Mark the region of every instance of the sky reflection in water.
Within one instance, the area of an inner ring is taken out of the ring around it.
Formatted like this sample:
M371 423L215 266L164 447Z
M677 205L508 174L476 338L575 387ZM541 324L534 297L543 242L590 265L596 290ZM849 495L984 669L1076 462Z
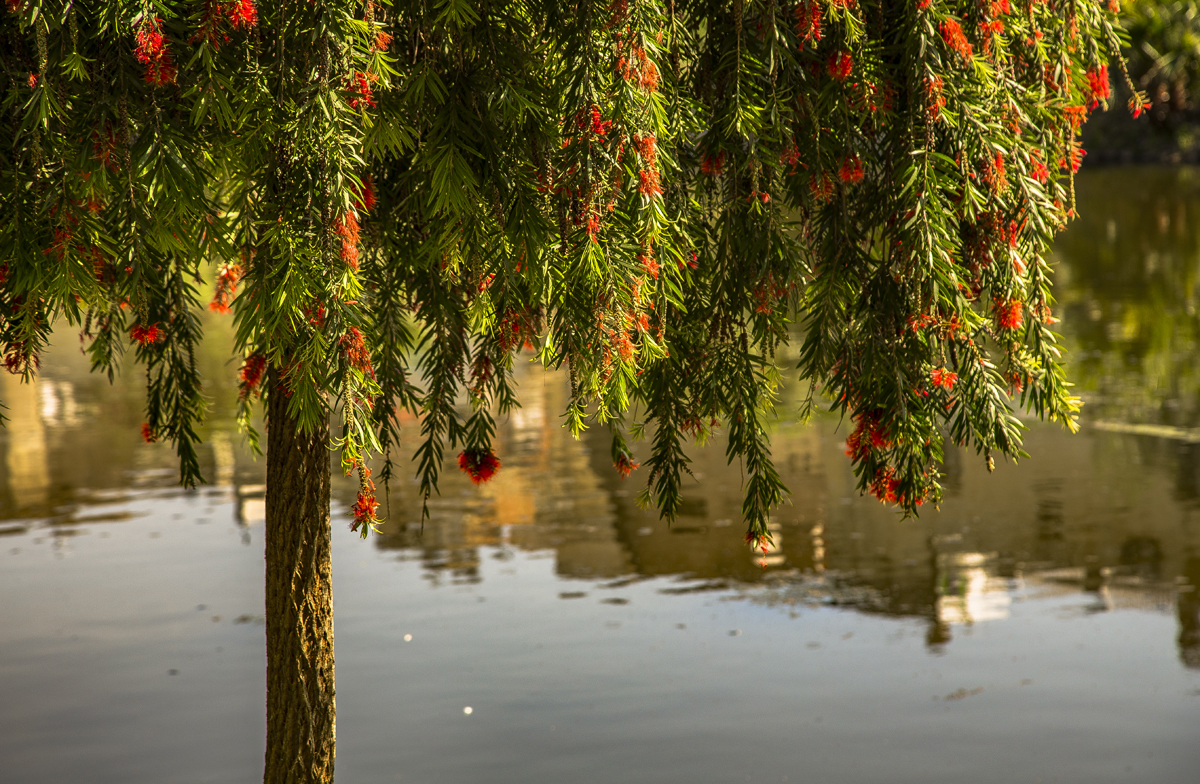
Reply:
M624 482L613 472L602 433L573 442L559 425L566 392L561 376L519 369L524 406L499 427L501 474L480 489L451 469L422 528L414 484L393 485L383 536L364 544L345 529L352 485L338 485L334 543L339 695L338 782L617 781L1187 781L1200 760L1193 732L1200 709L1200 409L1195 284L1200 265L1200 176L1189 171L1123 169L1090 173L1079 181L1080 220L1056 247L1060 308L1073 376L1088 402L1080 437L1031 422L1027 461L988 473L973 452L951 452L946 465L947 498L940 512L905 521L873 500L858 498L836 420L779 426L774 453L794 499L776 517L776 547L764 556L742 543L738 467L725 466L720 444L694 453L696 474L679 521L670 528L635 505L639 474ZM34 387L4 377L1 393L10 415L0 468L0 755L5 781L189 782L251 780L260 775L263 737L262 472L231 430L232 375L219 322L205 370L216 405L203 460L212 486L181 494L169 448L140 443L140 385L134 372L113 387L91 375L66 334Z

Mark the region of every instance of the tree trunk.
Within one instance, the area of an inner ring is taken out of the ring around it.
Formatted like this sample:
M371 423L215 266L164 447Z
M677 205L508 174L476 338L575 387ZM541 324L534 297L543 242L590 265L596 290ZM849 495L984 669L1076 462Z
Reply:
M332 782L335 752L334 632L331 566L329 436L327 423L310 434L301 433L287 411L288 397L272 369L267 421L266 550L267 732L264 784L312 784Z

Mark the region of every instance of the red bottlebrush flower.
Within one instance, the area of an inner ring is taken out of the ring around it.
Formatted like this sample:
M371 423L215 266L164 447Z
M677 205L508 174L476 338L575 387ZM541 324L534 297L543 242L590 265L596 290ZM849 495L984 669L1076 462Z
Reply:
M148 422L144 422L141 424L140 431L141 435L145 443L156 443L157 438Z
M235 295L237 285L243 273L242 266L235 264L224 264L218 269L215 287L214 297L209 305L209 309L222 314L228 313Z
M900 501L899 490L900 483L893 469L889 468L880 469L870 487L870 492L883 503L896 503Z
M61 261L65 258L68 251L73 240L73 233L68 227L57 227L53 229L51 246L44 251L44 255L50 255Z
M130 329L130 335L133 340L144 346L154 344L160 341L164 336L157 322L148 326L144 326L140 324L134 324Z
M12 374L28 377L40 367L40 356L29 348L28 343L17 341L8 346L5 354L3 363L7 371Z
M232 27L236 29L244 27L248 28L256 26L258 22L258 14L254 0L234 0L226 6L227 16Z
M931 373L931 381L935 386L939 386L948 391L952 389L958 378L957 374L944 368L935 368Z
M245 359L239 371L239 397L244 400L259 393L259 386L264 376L267 365L267 357L261 353L255 353Z
M360 229L355 211L349 210L335 221L334 230L341 238L341 250L340 254L343 261L354 270L358 270L358 245L360 233Z
M639 192L643 195L647 195L652 198L662 193L661 182L661 176L657 169L653 168L650 168L639 171Z
M917 0L916 7L918 11L922 11L926 10L930 7L932 0Z
M973 47L967 40L959 23L951 18L947 18L941 25L942 37L948 48L957 53L965 60L969 60L973 55Z
M640 81L640 85L645 92L652 93L656 91L660 80L659 74L656 66L652 60L650 60L644 49L639 48L637 52L639 59Z
M796 142L794 138L789 138L785 147L781 154L780 158L781 164L791 167L791 172L795 173L795 168L800 161L800 154Z
M725 155L723 151L718 151L716 155L708 154L702 159L701 166L701 173L706 175L713 176L719 175L723 169L725 161Z
M850 184L855 184L861 182L864 178L865 174L863 165L860 158L856 155L852 155L844 158L839 173L839 178L844 182Z
M1002 153L996 153L994 157L985 164L984 181L995 194L999 194L1006 190L1008 185L1006 176L1005 162Z
M1083 105L1077 106L1068 106L1063 109L1066 118L1075 132L1080 130L1086 118L1087 110Z
M370 353L366 346L361 332L356 327L350 327L346 333L339 339L339 345L342 353L348 364L353 368L373 378L375 378Z
M355 200L364 212L372 212L377 202L377 198L372 175L369 174L362 178L362 185L361 189L356 189L355 196Z
M851 56L847 51L831 53L827 66L828 72L835 79L840 82L845 81L850 75L853 69L853 60Z
M809 188L813 198L817 203L822 203L827 202L832 198L834 191L834 185L832 180L827 173L823 172L810 178Z
M647 251L638 255L637 260L643 270L653 278L657 280L660 270L660 265L654 258L652 251Z
M10 12L17 13L21 11L24 5L24 0L6 0L7 7Z
M822 9L820 0L806 0L798 4L794 12L796 19L796 31L802 42L801 47L805 41L814 43L819 42L822 37L821 23L822 19Z
M369 527L377 522L376 511L379 505L373 493L366 493L360 490L357 495L356 502L352 508L354 520L351 526L351 531L358 531L360 526L365 525Z
M356 109L373 108L377 105L374 99L371 84L375 77L371 73L357 72L349 78L346 88L351 94L347 101L350 107Z
M614 467L624 481L631 473L639 467L639 463L634 463L628 454L622 453L614 463Z
M1111 94L1111 85L1106 64L1096 69L1089 70L1086 75L1089 93L1089 109L1095 109L1102 101L1106 102Z
M944 81L941 76L926 79L926 110L930 122L936 122L940 119L942 111L946 105L946 99L943 93Z
M880 412L868 412L855 416L856 428L848 438L846 446L846 454L856 460L866 457L871 449L885 449L891 446L891 441L884 426L880 421Z
M587 221L587 233L590 239L594 243L598 243L597 235L600 229L600 222L598 216L593 212L589 211Z
M156 86L163 86L174 82L177 74L177 69L165 37L161 31L162 19L155 17L144 22L137 33L135 55L138 61L145 66L145 81Z
M378 51L387 51L393 39L391 35L380 29L377 33L373 46Z
M1044 162L1041 160L1039 151L1035 150L1031 158L1031 176L1040 183L1044 184L1048 182L1050 173Z
M502 464L492 450L480 450L466 449L458 455L458 463L461 470L469 475L473 483L478 484L489 481L495 474Z
M752 549L761 550L765 555L769 550L770 545L773 544L770 533L763 533L752 531L748 531L743 539Z
M1011 299L1004 301L996 301L994 304L994 311L999 325L1001 329L1010 330L1020 328L1022 321L1022 311L1023 303L1017 299Z
M1140 95L1136 94L1130 99L1128 106L1130 112L1135 119L1139 117L1145 110L1145 104Z
M30 73L27 81L28 85L31 90L36 89L39 81L40 74Z

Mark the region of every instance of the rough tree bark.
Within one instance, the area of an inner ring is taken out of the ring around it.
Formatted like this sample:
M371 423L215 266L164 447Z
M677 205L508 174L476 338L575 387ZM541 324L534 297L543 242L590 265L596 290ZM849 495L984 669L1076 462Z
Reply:
M286 411L288 400L275 371L271 371L267 429L266 548L267 738L264 773L264 784L314 784L333 781L335 739L334 631L331 562L329 436L327 424L305 435Z

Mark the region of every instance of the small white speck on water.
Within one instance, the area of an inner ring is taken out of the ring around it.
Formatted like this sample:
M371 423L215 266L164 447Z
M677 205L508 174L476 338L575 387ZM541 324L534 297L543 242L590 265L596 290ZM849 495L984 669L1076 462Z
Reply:
M412 641L414 635L410 634L405 634L403 638L406 642Z
M467 706L463 708L463 713L466 715L470 715L473 713L473 709L471 706Z

